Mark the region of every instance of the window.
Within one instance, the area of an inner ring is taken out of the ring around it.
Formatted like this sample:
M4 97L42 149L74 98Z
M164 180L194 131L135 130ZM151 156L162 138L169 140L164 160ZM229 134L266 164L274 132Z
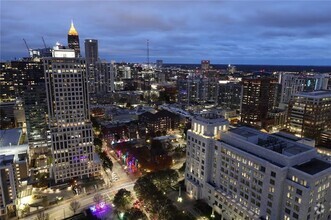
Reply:
M271 175L272 177L276 177L276 173L272 171L271 170Z
M275 180L271 179L270 178L270 183L271 185L275 185Z
M298 219L298 217L299 217L297 213L293 212L293 216L292 214L293 218Z
M268 193L268 198L271 200L273 200L273 195L269 194Z
M298 189L297 188L296 192L298 195L302 195L302 190Z
M265 167L264 166L260 166L260 170L261 172L265 172Z

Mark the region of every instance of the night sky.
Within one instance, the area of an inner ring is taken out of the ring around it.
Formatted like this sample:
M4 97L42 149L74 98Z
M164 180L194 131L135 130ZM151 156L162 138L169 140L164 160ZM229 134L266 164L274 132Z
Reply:
M156 59L163 59L165 63L198 63L203 59L209 59L214 64L265 64L296 65L331 65L331 1L296 0L278 1L263 0L255 1L248 0L216 1L161 0L139 1L113 1L103 0L85 1L81 0L71 1L58 0L38 1L29 1L1 0L1 60L8 60L27 56L27 50L22 39L25 38L31 48L43 48L42 35L48 46L52 46L57 42L67 45L67 35L72 18L79 34L81 47L84 55L84 39L91 38L99 40L99 54L101 59L131 62L146 62L146 39L150 40L150 59L153 63Z

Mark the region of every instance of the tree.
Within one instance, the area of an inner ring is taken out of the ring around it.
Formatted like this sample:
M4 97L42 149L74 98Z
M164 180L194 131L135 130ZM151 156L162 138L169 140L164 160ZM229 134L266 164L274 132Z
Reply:
M181 165L181 169L180 167L178 171L183 174L184 173L185 173L186 166L186 162L184 162L182 166Z
M99 193L95 194L95 196L93 198L94 203L96 204L100 204L103 200L103 196L100 194Z
M150 178L153 183L159 190L163 191L167 191L172 185L176 183L179 177L177 171L170 169L166 170L162 170L154 173L151 173Z
M36 217L35 220L48 220L49 218L48 214L47 214L43 211L41 212L39 212Z
M151 213L155 214L160 219L192 219L187 216L178 210L172 203L165 194L169 187L176 183L178 179L178 173L174 170L164 170L156 172L147 174L144 176L139 178L134 185L134 189L138 198L142 201L147 208L151 210Z
M102 164L104 169L108 168L108 169L112 170L113 164L111 160L108 156L106 152L107 151L101 151L103 152L99 153L99 156L102 161Z
M76 201L72 201L70 204L70 210L74 212L75 215L76 213L76 212L80 207L80 202Z
M143 212L139 209L135 208L131 208L131 209L127 211L124 215L124 218L128 220L146 220L148 219L144 212Z
M95 137L94 140L94 144L95 146L99 146L102 147L102 140L99 138Z
M131 204L131 202L133 199L130 191L129 191L125 189L120 189L116 194L114 198L113 203L118 211L123 212L129 209Z

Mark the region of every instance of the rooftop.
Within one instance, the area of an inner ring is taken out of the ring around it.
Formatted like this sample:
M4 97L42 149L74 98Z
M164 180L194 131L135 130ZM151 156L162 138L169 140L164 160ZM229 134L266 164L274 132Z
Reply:
M0 130L0 147L4 147L14 145L14 146L19 145L20 137L21 139L22 129L20 128L13 128L15 129Z
M244 127L239 127L229 130L233 133L243 137L249 142L256 145L266 149L271 150L280 154L288 156L296 155L310 150L312 149L311 147L298 143L294 142L294 140L287 139L265 133L262 132L251 128L246 127L242 126Z
M0 166L9 165L7 164L12 164L14 160L15 155L0 155Z
M315 158L308 162L304 163L303 164L294 166L294 168L298 169L299 170L309 174L312 175L316 174L330 168L331 167L331 163L326 162Z
M325 98L330 97L331 99L331 91L325 90L321 90L319 91L305 92L301 92L296 95L302 97L315 98Z
M232 132L236 134L247 138L255 136L257 136L257 134L249 131L249 130L244 129L240 129L242 128L240 127L232 129L231 128L231 132Z

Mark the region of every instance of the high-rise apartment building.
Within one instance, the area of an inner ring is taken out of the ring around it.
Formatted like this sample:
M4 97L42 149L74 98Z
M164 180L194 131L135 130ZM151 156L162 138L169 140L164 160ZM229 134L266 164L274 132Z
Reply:
M74 49L75 53L75 57L80 57L80 48L79 37L78 33L75 28L72 20L71 22L71 26L68 33L68 46L70 49Z
M99 56L98 53L98 40L94 39L87 39L84 41L85 47L85 52L86 64L92 64L98 61Z
M81 178L95 175L99 171L100 167L94 152L92 126L90 119L89 108L89 102L88 85L86 71L85 60L81 58L67 58L72 56L73 50L68 49L67 51L62 50L58 57L49 58L45 58L44 62L46 89L48 108L48 122L51 136L53 171L55 182L64 181L74 178Z
M110 92L114 91L114 67L111 63L105 62L99 60L98 49L98 41L94 39L85 39L85 51L86 65L88 81L89 90L91 97L95 97L97 95L103 95Z
M44 81L44 78L42 62L38 61L26 60L19 60L21 61L0 62L0 81L1 93L0 100L4 102L16 100L14 99L18 98L22 98L23 94L25 91L27 86L34 86L40 82Z
M209 80L200 76L187 76L189 77L185 79L181 79L177 80L178 96L178 102L186 104L192 104L203 103L207 101L208 99L208 84Z
M282 137L261 132L252 128L244 127L229 129L226 122L216 119L210 120L203 118L194 118L192 122L192 129L187 132L187 157L185 179L186 191L193 199L203 199L224 219L301 219L330 219L330 204L331 192L330 188L331 172L331 164L321 159L315 148Z
M279 76L279 82L281 83L280 106L282 108L286 108L291 99L292 95L304 91L311 92L309 91L326 90L327 88L330 77L328 74L300 74L288 73L284 72L286 73L281 73Z
M227 109L236 110L240 110L241 105L242 85L240 82L231 81L227 81L223 80L224 81L219 81L218 88L217 104L221 106L222 108Z
M41 142L45 142L47 139L47 128L48 128L46 120L47 110L47 100L45 90L45 83L39 83L35 86L28 86L24 94L24 107L26 119L27 127L27 134L29 142L33 145Z
M288 112L288 129L292 132L301 137L305 137L315 139L319 143L318 137L319 138L322 131L327 129L331 127L331 91L314 91L312 92L301 92L293 95L289 105Z
M270 111L275 107L277 88L278 88L277 79L269 77L261 77L257 78L247 78L242 80L243 87L242 92L241 115L241 123L260 128L264 126L264 122L267 117L269 111Z
M91 96L101 95L112 92L115 88L114 81L114 65L108 62L99 62L99 61L92 64L89 64L87 68L88 81L89 89Z

